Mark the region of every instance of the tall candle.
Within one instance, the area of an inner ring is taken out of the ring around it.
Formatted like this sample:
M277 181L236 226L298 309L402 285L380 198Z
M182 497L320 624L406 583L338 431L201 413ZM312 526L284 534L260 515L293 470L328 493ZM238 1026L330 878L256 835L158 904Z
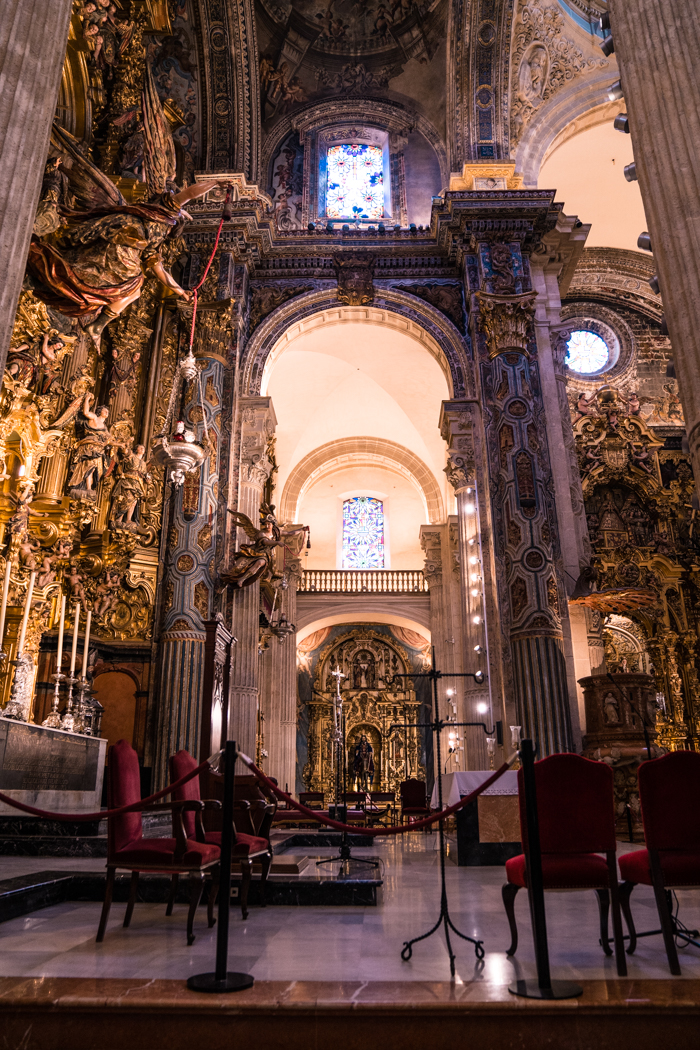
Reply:
M32 572L29 581L24 610L20 631L17 651L19 657L23 651L30 612L34 586L36 577L36 572Z
M86 616L86 621L82 668L82 678L86 678L87 665L89 645L91 622L91 610L88 610Z
M2 643L4 639L4 633L6 617L6 612L9 594L10 578L12 563L8 553L3 583L2 598L0 608L0 648L2 648Z
M77 649L78 635L78 631L81 607L79 602L75 605L74 616L74 624L71 655L70 674L70 678L74 677Z
M65 619L66 595L63 593L61 600L60 613L59 630L57 654L57 665L56 667L57 673L60 673L61 668L63 648Z

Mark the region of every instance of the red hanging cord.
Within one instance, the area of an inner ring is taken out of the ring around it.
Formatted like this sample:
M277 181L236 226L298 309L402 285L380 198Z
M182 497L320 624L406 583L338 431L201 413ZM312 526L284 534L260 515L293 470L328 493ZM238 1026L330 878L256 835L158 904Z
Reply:
M202 287L210 269L217 250L225 219L231 217L228 213L228 207L231 195L232 185L228 185L222 215L219 224L215 240L214 246L201 279L193 290L193 310L189 344L189 350L192 351L194 337L198 298L198 290Z

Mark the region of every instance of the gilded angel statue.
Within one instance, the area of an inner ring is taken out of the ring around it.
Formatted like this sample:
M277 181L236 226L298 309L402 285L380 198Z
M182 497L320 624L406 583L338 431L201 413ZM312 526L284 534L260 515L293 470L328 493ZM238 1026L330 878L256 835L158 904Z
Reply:
M148 202L129 204L111 180L87 158L79 141L54 121L51 144L62 153L60 168L66 175L76 208L70 210L55 198L42 202L42 225L36 226L27 262L36 297L68 317L84 318L90 322L85 326L98 350L104 327L139 297L147 275L151 274L178 296L189 300L190 296L165 269L160 253L161 245L180 222L192 218L182 206L217 186L227 186L223 180L195 184L174 193L168 186L175 176L175 154L172 133L147 64L142 98L144 133L144 171L149 192Z
M274 548L282 544L283 537L297 534L306 531L306 526L281 529L274 514L274 506L263 503L260 508L260 529L256 527L246 515L240 512L232 512L231 516L235 524L242 528L252 542L241 546L235 557L231 570L221 574L221 582L233 584L241 588L249 585L262 578L271 579L274 571Z

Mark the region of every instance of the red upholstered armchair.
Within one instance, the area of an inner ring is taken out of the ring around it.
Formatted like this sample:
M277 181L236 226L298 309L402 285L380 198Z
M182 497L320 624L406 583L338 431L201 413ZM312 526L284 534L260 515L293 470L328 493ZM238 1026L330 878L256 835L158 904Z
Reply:
M616 846L612 771L607 765L572 754L556 754L534 764L544 890L595 890L599 904L601 942L606 955L611 955L608 936L608 911L612 900L613 931L618 974L623 977L627 973L622 930L616 861ZM503 886L502 894L511 932L511 944L507 951L508 956L516 954L518 934L515 916L515 898L520 888L527 888L526 855L522 854L506 861L507 883ZM527 828L523 786L523 770L518 775L521 834L523 845L527 851Z
M140 872L171 873L176 879L179 874L188 873L191 884L190 906L187 923L187 944L194 943L193 921L202 893L204 873L211 870L214 881L218 886L218 866L220 851L216 845L197 842L186 833L183 820L193 820L201 809L201 802L183 800L147 806L145 812L171 811L173 816L173 838L143 838L141 811L108 818L108 849L106 890L96 941L103 941L111 905L116 869L131 870L130 893L123 925L129 927L135 903ZM124 739L109 748L108 767L108 804L110 809L139 802L141 798L138 758L133 748ZM210 907L209 926L214 924Z
M401 817L401 823L417 820L430 815L430 810L427 798L427 787L425 782L414 778L410 778L400 783Z
M628 853L620 857L619 863L623 881L621 888L621 904L630 933L629 954L635 950L637 937L629 902L631 893L637 883L653 886L670 971L677 976L681 973L675 940L669 888L700 887L700 757L698 752L676 751L657 759L643 762L638 769L639 796L642 810L646 849Z
M262 895L273 857L269 839L270 826L276 807L264 800L238 800L235 805L234 818L234 837L232 849L232 863L241 865L241 896L240 900L243 920L248 916L247 902L254 860L260 861L262 868ZM201 842L219 847L221 843L221 831L204 831L201 813L186 811L183 815L187 834ZM170 758L171 781L174 782L198 766L195 759L184 749ZM199 778L195 777L172 793L178 798L200 801L200 789ZM199 804L202 808L221 809L221 803L217 800L205 800ZM173 875L168 909L172 907L177 887L177 875ZM216 893L213 886L210 901L212 908ZM238 830L244 820L247 831Z

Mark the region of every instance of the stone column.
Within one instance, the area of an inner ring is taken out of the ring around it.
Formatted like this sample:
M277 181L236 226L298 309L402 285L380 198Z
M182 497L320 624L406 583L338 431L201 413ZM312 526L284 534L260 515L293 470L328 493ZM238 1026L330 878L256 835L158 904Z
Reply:
M199 379L187 384L180 418L194 431L200 444L208 443L208 454L199 470L186 475L184 485L171 491L171 515L165 551L162 585L162 632L160 638L160 676L154 781L159 786L167 782L169 757L182 748L199 757L205 662L206 623L214 618L217 611L215 555L218 534L223 530L223 517L219 507L219 481L221 465L222 425L221 408L230 367L226 354L231 337L231 302L205 303L201 307L194 353L199 366Z
M484 212L472 226L471 252L465 260L471 295L472 338L478 360L488 458L498 597L502 629L510 644L505 669L505 690L514 696L523 735L534 737L541 755L572 749L574 742L564 646L564 628L568 623L557 514L552 486L552 469L545 419L545 408L533 322L536 294L530 287L528 260L522 246L531 247L529 222L505 220L487 222L489 214Z
M251 757L255 757L256 728L259 688L259 635L260 587L258 581L243 588L232 588L233 598L232 631L237 640L233 657L229 701L228 738L236 740L240 749ZM274 435L276 420L270 397L240 397L238 409L241 422L240 445L240 467L238 493L238 510L247 515L257 527L264 486L273 467L267 453L269 439ZM238 529L238 543L248 542L243 530Z
M635 161L663 299L664 313L674 351L674 359L697 484L700 480L700 264L700 110L697 99L700 76L700 7L695 0L610 0L609 9L616 57L620 70L635 156Z
M456 521L458 570L457 578L461 625L457 638L459 671L474 673L481 668L488 677L481 686L472 679L455 680L453 684L461 701L458 710L458 721L484 721L489 727L504 716L500 710L493 711L490 695L490 682L484 610L484 575L476 475L472 413L477 407L466 401L443 402L440 421L441 435L448 445L447 477L454 490L457 503ZM487 769L487 754L483 730L466 728L458 732L465 745L465 763L462 768ZM478 705L488 705L488 713L479 712ZM482 654L475 651L477 645L483 649Z
M3 263L0 285L0 375L4 369L17 304L24 276L26 259L48 151L51 122L54 114L68 37L72 0L5 0L0 21L0 258Z

